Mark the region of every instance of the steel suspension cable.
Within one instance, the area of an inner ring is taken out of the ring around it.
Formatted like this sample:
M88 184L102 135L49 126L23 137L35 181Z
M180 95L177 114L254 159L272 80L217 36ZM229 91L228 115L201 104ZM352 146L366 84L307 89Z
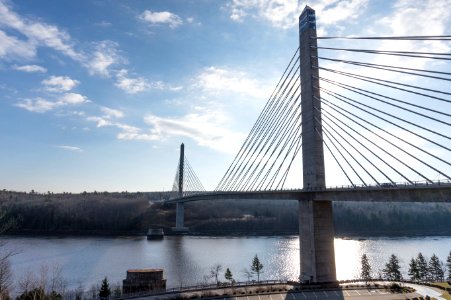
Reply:
M339 128L354 140L361 146L363 147L377 158L395 171L398 171L381 158L369 148L346 130L344 129L327 115L328 114L329 114L345 126L349 128L359 135L362 136L361 134L348 125L344 123L339 119L328 112L328 111L321 108L322 113L322 117L324 117L322 120L328 127L338 134L339 134L334 128L334 127L329 124L328 121L331 121L335 126ZM363 155L359 152L362 157L367 161L385 177L394 185L394 181L381 170L365 156ZM316 107L314 108L318 111L320 110ZM367 141L368 141L372 143L373 142L367 139ZM398 173L398 174L402 176L402 174ZM375 145L374 142L373 145ZM326 114L323 113L328 113Z
M357 49L343 48L325 47L321 47L309 46L313 49L334 50L349 52L354 52L370 54L377 54L395 56L405 57L418 58L431 59L440 60L444 60L446 61L451 60L451 57L446 57L451 54L447 53L425 53L421 52L401 51L374 50ZM439 55L437 56L430 56L432 55Z
M279 114L280 110L285 111L287 102L286 101L287 97L288 97L292 90L293 86L291 83L296 74L296 71L291 77L287 85L284 90L283 94L283 98L281 101L281 95L278 100L278 105L274 111L272 115L272 119L266 124L265 128L262 132L259 141L254 149L255 142L251 147L249 152L248 152L239 166L237 170L233 175L229 181L229 184L225 186L225 189L228 190L232 189L240 178L242 173L246 168L249 162L247 159L248 155L251 153L250 159L252 159L254 155L259 148L261 144L266 138L268 134L274 129L274 122L276 122L280 119ZM288 94L284 94L289 85L290 87ZM242 169L241 167L244 162L246 163ZM297 77L294 83L298 81ZM253 150L251 154L252 148Z
M346 112L348 114L374 127L407 144L412 147L425 153L451 166L450 162L446 162L446 161L413 144L403 139L380 127L370 122L365 119L360 117L337 105L321 97L321 101L345 117L363 128L367 130L394 147L418 161L427 166L438 173L446 177L451 180L449 176L413 155L408 152L402 148L396 145L392 142L381 136L372 130L370 129L334 108L335 107ZM404 165L428 181L432 183L432 181L408 165L401 161L400 162Z
M274 154L279 147L282 142L285 141L285 143L291 139L296 127L295 124L297 124L301 117L301 113L297 114L297 110L300 109L300 105L297 105L288 123L286 123L285 128L286 129L282 135L276 139L272 141L270 147L271 147L274 141L277 140L277 143L273 149L273 150L269 156L270 157L264 164L252 182L250 187L246 189L246 186L244 186L244 189L249 190L253 188L260 177L262 173L266 168L267 164L270 162L270 158L272 158ZM255 172L262 161L260 161L258 165L254 170ZM271 148L268 148L264 155L265 156ZM274 159L274 163L277 160L278 156ZM259 186L259 184L256 185ZM299 98L300 94L298 97ZM283 146L282 149L283 151Z
M239 179L235 188L238 189L240 188L241 184L245 179L256 160L260 156L270 140L271 140L273 136L278 134L283 127L279 125L285 124L287 118L290 114L290 111L295 104L297 102L292 100L301 86L296 84L297 80L296 78L295 84L290 88L290 90L287 95L283 100L284 104L281 111L281 116L277 115L277 118L275 119L275 123L273 123L268 127L268 131L264 133L262 139L255 149L250 158L246 163L242 170L238 176ZM297 85L296 88L292 95L291 93L292 89L294 85ZM254 158L254 155L259 148L260 150ZM287 102L287 97L291 94L291 96ZM240 177L244 170L246 170L242 177ZM290 103L292 105L289 107ZM254 160L251 162L252 158ZM249 168L246 166L249 165Z
M302 127L302 120L298 126L297 126L292 135L292 136L285 140L285 141L282 147L280 147L278 154L260 182L257 186L256 190L257 190L261 189L264 185L266 181L274 166L283 152L286 147L289 143L293 143L293 142L292 138L297 136L300 131ZM302 116L302 112L298 113Z
M321 67L312 66L312 68L316 68L330 72L346 76L373 83L388 87L395 88L399 90L405 91L435 99L440 100L451 103L451 100L446 99L426 94L424 94L401 88L386 84L382 84L381 82L394 84L431 92L449 95L451 95L451 93L443 91L437 90L416 86L401 83L385 80L380 79L372 77L365 76L352 73L335 70Z
M263 153L263 157L265 157L271 149L275 142L278 141L276 146L264 165L265 167L267 163L272 157L272 155L277 148L277 147L286 136L290 130L290 126L293 122L293 119L296 123L300 116L296 117L296 113L300 107L298 104L293 111L293 108L299 99L300 93L294 100L292 106L289 108L288 117L283 123L279 125L280 129L275 134L275 138L271 140L271 141L264 154ZM258 169L263 160L261 160L255 165L254 169L246 181L243 186L243 190L248 190L247 185L255 173ZM253 183L258 179L259 175L258 175ZM261 174L262 170L257 174Z
M323 132L336 150L337 150L340 155L345 161L347 164L357 176L364 185L365 186L367 186L366 182L365 182L359 174L354 168L350 162L349 162L336 145L332 139L329 135L326 130ZM348 155L352 157L349 153L341 144L337 142L348 154ZM321 127L321 124L316 118L316 120ZM316 127L315 126L315 130L318 132L319 132Z
M437 41L446 41L451 40L451 36L449 35L433 35L431 36L391 36L369 37L358 37L350 36L346 37L334 36L329 36L320 37L312 36L309 38L314 39L351 39L362 40L360 39L367 40L402 40L400 41L409 40L413 40L432 41L430 40Z
M277 115L280 108L283 102L284 101L280 101L281 97L285 94L287 88L291 83L291 81L294 75L292 75L289 81L285 87L281 95L278 96L277 100L274 101L274 105L271 109L269 113L266 121L262 123L263 126L258 132L259 135L257 139L254 139L253 143L251 144L249 149L243 157L240 164L238 166L239 160L236 164L232 171L229 175L225 183L222 187L224 190L228 190L231 183L234 179L237 173L240 170L243 163L245 161L258 140L262 138L262 133L266 132L268 127L268 122L270 125L272 120L269 120L275 117L273 115ZM285 79L283 85L285 84L286 79L290 76L296 63L290 70ZM300 68L298 67L296 71ZM238 167L238 169L235 168Z
M333 152L331 150L321 134L319 132L316 127L315 130L318 135L323 141L324 144L328 150L331 154L334 159L339 166L342 171L345 175L353 187L355 187L355 185L350 178L338 160L335 156ZM305 187L304 188L305 190Z
M288 175L291 168L293 162L302 146L302 142L301 139L299 139L296 146L295 150L288 166L281 178L278 184L276 185L276 189L278 189L280 184L281 184L281 188L282 190L284 186Z
M275 182L279 173L285 162L287 157L288 157L292 150L294 146L299 144L300 140L302 143L302 131L301 134L296 138L297 139L292 141L288 151L285 152L285 155L278 167L276 171L268 182L265 188L265 190L267 190L269 186L270 191L271 190L273 185Z
M416 73L412 72L404 71L402 70L412 70L424 72L433 72L431 71L425 71L418 69L407 68L376 64L368 63L353 61L337 59L327 58L326 57L310 56L313 58L338 62L364 67L377 69L394 72L405 74L418 76L422 77L435 79L447 81L451 81L451 78L447 78L443 77L429 75ZM439 72L439 73L451 75L451 73L441 72Z
M244 151L244 147L251 136L253 136L253 133L256 129L259 123L259 120L263 119L267 112L268 105L269 107L271 103L271 101L270 101L278 88L281 82L294 59L297 55L299 51L299 47L298 47L295 52L286 68L283 73L272 93L265 105L262 111L253 126L249 134L244 142L240 148L234 159L224 175L218 184L215 190L218 190L224 180L229 172L230 169L241 152Z
M356 87L326 78L313 76L315 78L325 81L334 85L342 87L347 87L349 91L350 90L354 91L355 90L361 91L368 94L374 95L391 100L396 102L405 104L414 107L429 111L449 117L451 117L451 114L450 114L440 111L423 106L411 103L408 102L380 94ZM361 94L368 97L370 97L365 94ZM436 120L440 122L442 120Z
M323 121L326 126L321 126L328 136L333 138L346 152L371 178L377 185L381 185L379 183L367 169L361 165L361 163L346 149L334 135L330 133L329 129L329 124L323 120ZM334 129L331 127L336 134L349 145L351 146L351 148L364 158L365 158L358 149L357 149L347 140L343 138L343 136ZM315 120L321 125L321 124L317 118L315 116ZM365 186L367 186L365 182L361 179Z
M353 100L348 97L332 92L331 92L323 88L319 88L326 93L335 98L371 115L390 124L414 135L422 139L442 148L446 150L451 151L451 149L441 144L423 136L398 124L395 123L382 117L356 105L350 102L358 103L366 107L369 106L362 104L355 100ZM399 120L403 120L402 118L398 118L387 113L381 112L392 117ZM415 125L415 126L431 132L434 132L430 130L423 128L419 125ZM450 137L445 136L441 134L437 135L445 137L451 139ZM371 109L379 111L373 108Z

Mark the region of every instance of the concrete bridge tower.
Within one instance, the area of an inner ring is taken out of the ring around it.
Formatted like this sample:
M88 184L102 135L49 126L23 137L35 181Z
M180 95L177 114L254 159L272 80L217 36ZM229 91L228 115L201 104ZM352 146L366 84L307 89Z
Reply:
M176 207L176 226L171 229L175 232L180 232L178 233L187 232L188 228L184 226L184 203L182 202L177 202ZM179 165L178 176L179 174L178 181L178 196L179 198L183 197L184 181L184 157L185 159L184 150L184 144L182 143L180 147L180 154Z
M306 5L299 19L300 56L301 101L302 115L303 186L304 190L325 188L325 172L320 108L321 108L319 85L319 71L311 66L318 66L317 51L315 11ZM323 201L299 201L300 264L300 281L329 282L336 281L336 275L334 249L334 236L332 202L325 199Z

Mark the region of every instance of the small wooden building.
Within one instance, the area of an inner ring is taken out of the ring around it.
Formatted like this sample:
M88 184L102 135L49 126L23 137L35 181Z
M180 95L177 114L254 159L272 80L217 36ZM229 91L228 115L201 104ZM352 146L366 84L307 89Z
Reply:
M166 279L163 279L163 269L132 269L127 271L127 278L123 280L123 294L127 294L140 292L153 291L161 291L166 289Z

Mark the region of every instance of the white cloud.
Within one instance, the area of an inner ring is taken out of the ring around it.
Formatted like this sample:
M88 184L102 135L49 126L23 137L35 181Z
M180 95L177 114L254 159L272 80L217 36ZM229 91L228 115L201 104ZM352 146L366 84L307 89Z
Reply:
M36 56L36 48L32 45L24 41L22 41L14 37L9 36L4 32L0 30L0 58L11 59L30 59Z
M261 99L266 99L270 92L268 88L245 72L219 67L213 67L213 66L204 69L197 77L195 85L199 87L205 92L218 94L225 92L232 92Z
M116 74L116 81L115 85L127 93L131 94L135 94L149 89L166 90L177 91L183 88L180 86L172 86L165 83L161 81L150 81L142 77L130 77L127 69L120 69Z
M106 118L110 119L115 118L121 118L125 115L124 114L123 112L119 110L106 107L101 107L101 111L102 111L105 117Z
M28 38L27 44L29 49L37 45L44 46L54 49L73 59L78 60L82 60L82 55L74 50L69 34L61 30L56 26L32 20L27 18L23 18L12 11L10 9L3 1L0 1L0 25L2 25L14 29L18 31Z
M46 90L53 92L64 92L68 91L72 89L79 84L79 81L71 79L70 77L64 76L52 76L47 79L43 80L42 83L45 86Z
M230 11L230 17L233 21L242 22L246 17L251 17L270 22L272 26L285 29L297 26L299 16L307 3L305 2L289 0L233 0L228 7ZM356 18L362 13L369 0L318 0L316 1L309 1L308 5L314 9L319 20L319 23L325 25L335 25L340 22Z
M165 11L159 12L153 12L149 10L145 10L138 18L142 20L153 25L167 25L172 28L175 28L179 26L183 23L182 19L177 15L170 12Z
M13 68L15 70L31 73L35 72L46 73L47 71L47 69L41 66L35 65L21 65L23 66L14 65Z
M84 96L79 94L73 93L65 93L59 98L55 101L49 101L39 97L35 99L25 99L15 104L15 106L22 108L31 112L43 113L60 107L67 106L72 106L79 105L90 101Z
M150 88L150 84L147 81L147 80L141 77L132 78L128 77L128 71L124 69L121 69L116 75L117 82L114 84L118 87L123 90L127 93L132 94L138 93Z
M56 147L61 149L70 151L75 152L84 152L84 150L79 147L73 146L63 145L60 145L56 146Z
M24 99L24 100L20 102L15 104L15 106L22 108L31 112L43 113L50 110L54 109L57 105L57 103L40 98L35 98L37 99Z
M60 97L56 103L59 105L57 106L68 105L77 105L85 103L90 102L87 98L88 97L75 93L65 93L64 95Z
M124 59L119 55L117 50L118 44L110 41L101 41L103 42L96 43L94 52L86 65L91 75L99 75L105 77L110 77L110 68L124 61Z
M233 132L225 128L227 117L222 112L198 107L196 112L188 114L178 118L165 118L150 114L145 117L145 122L152 126L150 130L152 138L164 139L176 136L179 137L187 137L192 139L202 146L205 146L222 152L233 153L237 150L240 144L243 140L245 136L241 133Z

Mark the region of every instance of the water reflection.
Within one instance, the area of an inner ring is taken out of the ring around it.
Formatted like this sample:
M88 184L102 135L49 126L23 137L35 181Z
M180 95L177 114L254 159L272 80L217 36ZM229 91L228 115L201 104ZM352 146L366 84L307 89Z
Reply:
M87 290L93 284L98 284L106 275L112 283L123 281L127 268L163 268L168 287L196 284L203 281L205 275L209 274L210 268L215 264L221 264L224 272L229 267L235 280L242 281L247 279L242 269L250 269L252 259L257 253L264 267L261 279L282 279L297 280L299 273L299 239L295 236L288 237L167 237L162 241L147 241L145 237L135 238L33 238L13 237L0 239L8 242L9 247L20 249L20 253L11 259L16 281L31 271L38 272L41 265L59 264L62 268L64 277L69 281L69 288L76 288L80 281ZM409 259L421 251L428 259L434 252L441 260L445 260L451 248L451 237L428 238L403 238L391 239L387 238L360 240L335 239L335 250L337 279L349 279L357 277L359 273L361 255L366 252L375 276L383 267L391 253L398 255L403 272L406 277ZM222 273L220 280L225 281Z

